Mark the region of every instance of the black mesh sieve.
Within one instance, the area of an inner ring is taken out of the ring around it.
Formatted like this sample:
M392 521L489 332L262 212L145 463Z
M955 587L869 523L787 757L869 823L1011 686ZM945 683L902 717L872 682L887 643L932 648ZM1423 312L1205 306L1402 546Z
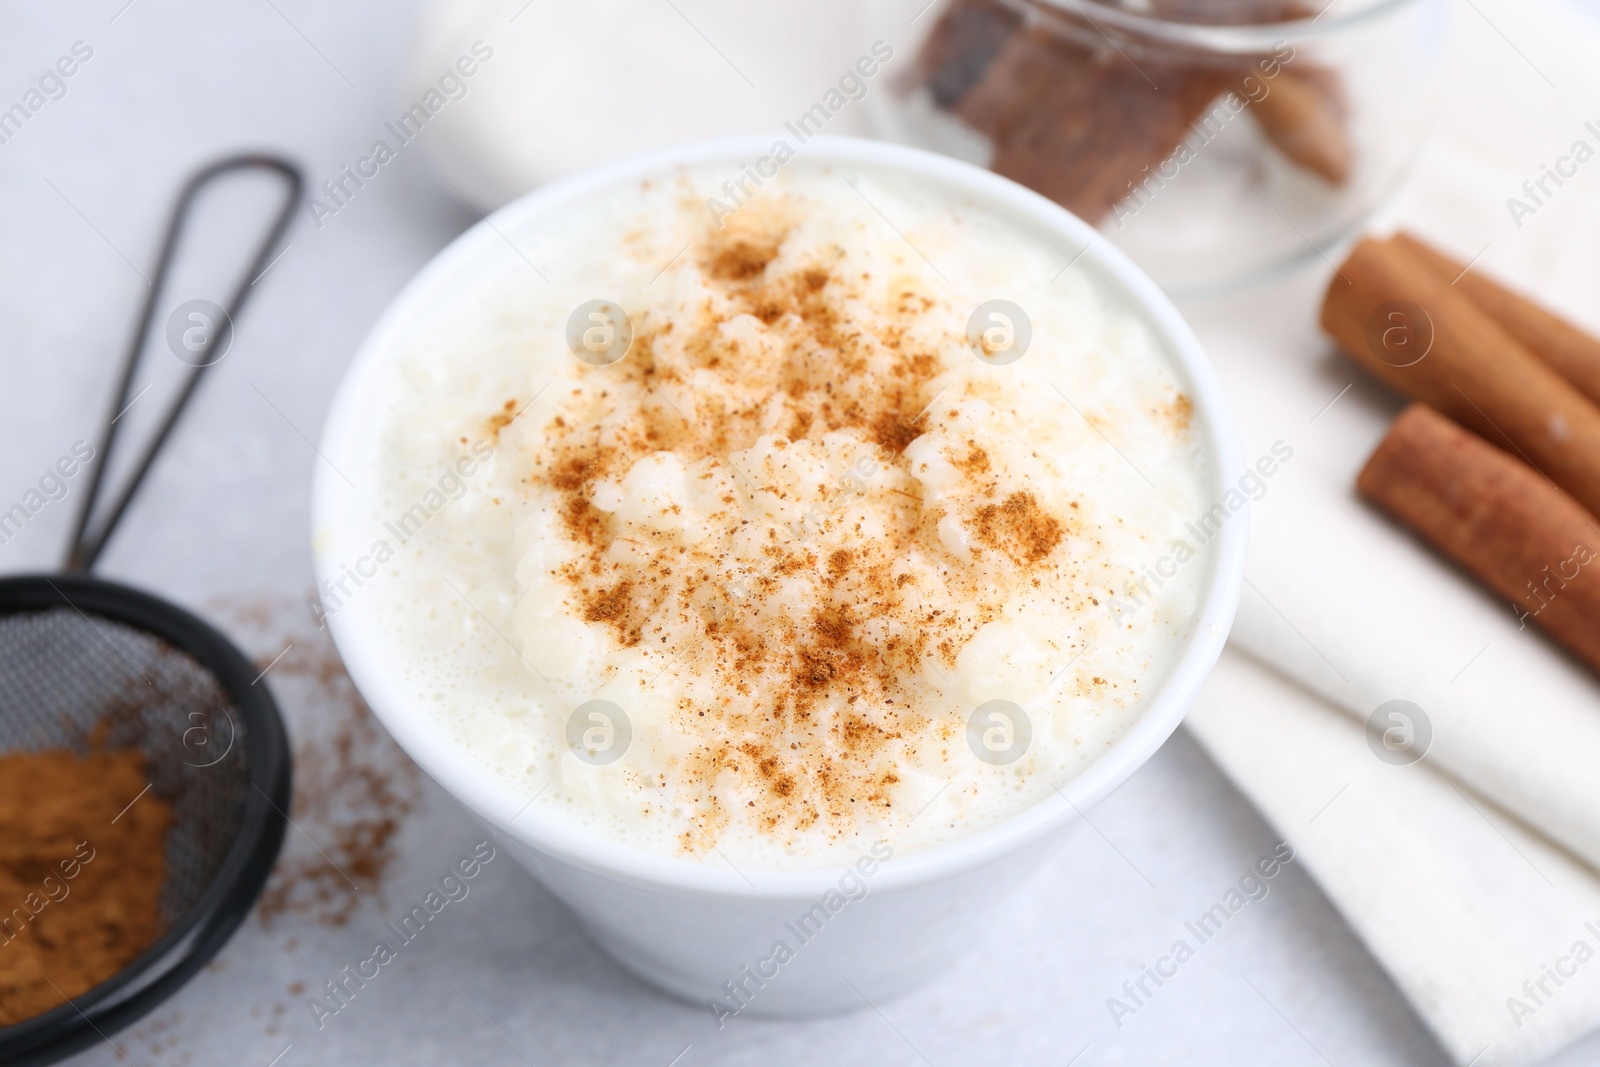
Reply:
M144 757L152 793L173 804L174 818L165 843L166 877L160 901L163 935L119 975L50 1012L0 1030L0 1063L19 1066L53 1062L129 1024L159 1003L215 955L251 909L270 871L283 837L290 796L290 763L287 741L276 705L252 664L220 634L193 615L140 591L87 576L36 576L0 580L0 752L66 748L86 752L94 745L138 750Z
M143 755L152 791L172 804L175 814L165 842L166 875L159 903L163 936L122 971L62 1006L0 1030L0 1066L27 1067L55 1062L126 1027L175 991L217 953L256 902L281 845L290 799L290 757L280 714L250 662L222 635L194 616L154 596L88 575L206 372L226 353L223 346L293 213L303 181L295 165L272 155L250 154L223 159L199 170L182 189L169 223L156 270L122 364L117 390L98 439L63 576L37 575L0 580L0 753L51 748L137 750ZM194 300L207 308L203 338L194 351L172 351L189 369L116 495L100 508L121 414L136 400L135 377L189 210L202 190L217 178L251 170L281 178L286 196L223 308Z

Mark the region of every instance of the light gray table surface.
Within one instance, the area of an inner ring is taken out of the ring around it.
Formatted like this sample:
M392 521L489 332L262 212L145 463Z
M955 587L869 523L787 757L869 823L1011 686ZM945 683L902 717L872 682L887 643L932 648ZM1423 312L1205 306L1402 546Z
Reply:
M307 1000L322 982L359 957L481 834L459 805L413 773L381 731L362 736L303 603L311 585L307 501L316 440L335 385L367 328L405 280L478 215L432 179L422 159L403 156L320 230L299 211L284 254L261 281L232 349L210 377L101 567L106 575L158 591L216 621L263 662L294 646L270 678L302 749L314 752L337 729L357 729L361 766L377 768L411 803L380 884L365 884L341 926L300 907L268 923L253 914L213 965L151 1017L73 1060L84 1065L396 1063L667 1064L1446 1064L1446 1059L1394 986L1302 870L1293 865L1134 1016L1115 1026L1106 1002L1277 843L1273 833L1184 731L1083 825L1037 882L994 908L990 937L963 964L914 995L845 1017L786 1023L740 1018L719 1031L710 1011L656 994L602 956L549 894L503 856L368 988L319 1028ZM113 0L46 5L0 2L0 106L7 105L77 40L88 42L94 56L0 153L0 502L9 507L75 440L90 438L109 401L111 371L151 271L163 219L180 180L202 161L237 147L276 146L298 157L315 183L361 153L390 111L412 5L392 2ZM317 796L302 799L284 861L302 871L363 803L338 768L313 761L300 769ZM55 567L81 484L0 548L0 573ZM199 243L229 236L242 211L265 200L231 192L207 207ZM218 287L191 273L173 292L219 298ZM159 403L162 379L128 416L135 422ZM1594 1062L1594 1043L1558 1062ZM302 897L324 883L300 881L287 890Z

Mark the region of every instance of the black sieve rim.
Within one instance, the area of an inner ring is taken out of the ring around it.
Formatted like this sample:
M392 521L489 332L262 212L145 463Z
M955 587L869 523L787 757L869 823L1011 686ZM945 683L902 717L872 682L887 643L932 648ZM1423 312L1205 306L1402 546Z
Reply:
M249 786L237 835L205 891L159 940L114 976L65 1005L0 1030L0 1062L12 1067L29 1067L53 1063L109 1037L147 1014L179 989L220 951L253 907L276 860L284 836L291 793L291 755L280 712L267 687L254 684L256 667L220 632L191 613L137 589L85 575L36 575L0 579L0 615L65 607L111 619L145 631L184 652L215 676L244 720Z

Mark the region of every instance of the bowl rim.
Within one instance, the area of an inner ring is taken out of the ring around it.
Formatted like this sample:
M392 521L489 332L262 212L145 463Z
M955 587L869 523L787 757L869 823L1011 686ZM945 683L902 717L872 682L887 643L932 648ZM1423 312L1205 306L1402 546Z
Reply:
M1270 22L1234 24L1187 22L1118 6L1114 0L1002 0L1014 8L1062 17L1083 19L1103 35L1106 26L1133 37L1167 45L1233 54L1265 52L1285 43L1304 43L1333 37L1413 7L1440 6L1441 0L1378 0L1350 12L1322 18L1339 0L1330 0L1318 14Z
M15 1067L52 1063L105 1039L141 1018L174 994L219 952L253 908L274 865L283 840L292 793L292 759L282 716L268 688L256 685L256 668L221 632L183 608L138 589L88 575L31 575L0 578L0 616L66 607L129 625L160 639L187 654L215 676L246 725L249 793L245 794L239 830L207 888L161 937L115 974L61 1006L0 1029L0 1061Z
M561 820L525 817L532 802L465 748L404 687L358 597L325 618L357 688L402 748L491 830L579 870L658 891L751 899L812 898L833 888L845 866L745 869L653 853L597 838ZM716 138L628 159L543 186L501 208L456 238L405 286L375 323L348 368L326 419L313 486L311 534L318 587L340 574L340 550L363 544L359 495L348 492L340 468L357 465L365 390L414 325L427 317L429 300L449 292L454 277L472 272L485 257L503 255L510 237L548 214L579 205L597 192L688 167L726 164L735 176L744 162L770 152L771 136ZM1053 202L997 174L945 156L902 145L854 138L819 136L806 141L798 157L807 166L889 171L941 187L954 198L970 198L998 216L1045 234L1098 272L1098 283L1120 294L1133 314L1144 318L1171 359L1202 427L1209 478L1206 500L1219 500L1242 470L1241 452L1226 396L1196 336L1168 298L1109 239ZM990 827L897 857L873 877L878 890L936 881L978 867L1061 830L1133 774L1173 732L1215 663L1231 625L1242 587L1249 514L1246 504L1215 535L1193 633L1161 686L1148 697L1139 718L1099 757L1048 797ZM351 531L341 536L340 515L350 516Z

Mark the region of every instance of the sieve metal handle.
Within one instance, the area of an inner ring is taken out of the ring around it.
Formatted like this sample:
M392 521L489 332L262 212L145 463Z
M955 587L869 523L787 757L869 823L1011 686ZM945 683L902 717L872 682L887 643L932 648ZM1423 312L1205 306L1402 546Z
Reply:
M101 431L86 493L80 509L65 564L66 572L88 572L94 565L193 394L204 371L211 367L210 351L232 326L253 291L253 284L268 265L268 257L287 228L305 182L297 165L271 154L249 153L220 159L200 169L184 185L169 220L153 281L124 356L119 386ZM133 400L129 395L154 314L192 205L198 194L213 180L235 171L262 170L284 178L286 197L224 309L225 328L213 328L196 354L196 362L186 376L123 486L101 521L91 530L91 522L118 432L117 421Z

